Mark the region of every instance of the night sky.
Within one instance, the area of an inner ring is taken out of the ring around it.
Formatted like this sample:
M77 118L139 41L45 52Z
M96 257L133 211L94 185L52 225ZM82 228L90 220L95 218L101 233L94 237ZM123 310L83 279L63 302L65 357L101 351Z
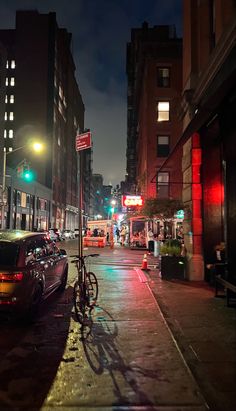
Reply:
M125 178L126 162L126 138L127 134L126 117L126 44L130 40L131 28L139 28L145 20L151 26L161 24L176 24L178 37L182 35L182 0L43 0L39 1L29 0L0 0L0 28L15 28L15 10L20 9L36 9L41 13L56 12L58 25L65 28L72 33L73 41L73 55L76 66L76 76L85 107L85 127L91 129L93 142L93 172L102 174L104 178L104 184L110 184L115 185Z

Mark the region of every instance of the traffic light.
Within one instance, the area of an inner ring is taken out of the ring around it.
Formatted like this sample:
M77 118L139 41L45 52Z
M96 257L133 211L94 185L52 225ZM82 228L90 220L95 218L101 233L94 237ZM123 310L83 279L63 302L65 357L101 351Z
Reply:
M25 160L22 161L22 162L18 164L17 169L17 177L28 183L33 182L35 179L35 173L31 168L30 164Z
M33 170L31 169L24 169L23 172L22 178L25 182L29 182L29 183L35 180L35 176Z

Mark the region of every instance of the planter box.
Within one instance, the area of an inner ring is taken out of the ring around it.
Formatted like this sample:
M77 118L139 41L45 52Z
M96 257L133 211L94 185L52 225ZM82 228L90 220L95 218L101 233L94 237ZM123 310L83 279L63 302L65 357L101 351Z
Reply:
M163 279L179 279L184 280L185 278L185 257L169 256L161 256L161 270L160 268L162 280Z

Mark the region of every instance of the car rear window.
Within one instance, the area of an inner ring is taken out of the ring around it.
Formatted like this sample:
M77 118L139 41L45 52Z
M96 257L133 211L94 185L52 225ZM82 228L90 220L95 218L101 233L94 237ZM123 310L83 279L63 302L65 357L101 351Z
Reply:
M8 242L0 241L0 265L3 265L12 266L16 265L17 260L19 251L19 245L16 245L18 244Z

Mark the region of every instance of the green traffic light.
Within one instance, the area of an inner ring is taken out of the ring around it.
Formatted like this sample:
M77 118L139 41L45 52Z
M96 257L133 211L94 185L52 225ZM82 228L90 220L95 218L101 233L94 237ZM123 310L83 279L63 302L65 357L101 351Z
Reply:
M23 176L22 177L25 182L30 182L34 181L35 177L34 172L31 170L26 170L23 172Z

